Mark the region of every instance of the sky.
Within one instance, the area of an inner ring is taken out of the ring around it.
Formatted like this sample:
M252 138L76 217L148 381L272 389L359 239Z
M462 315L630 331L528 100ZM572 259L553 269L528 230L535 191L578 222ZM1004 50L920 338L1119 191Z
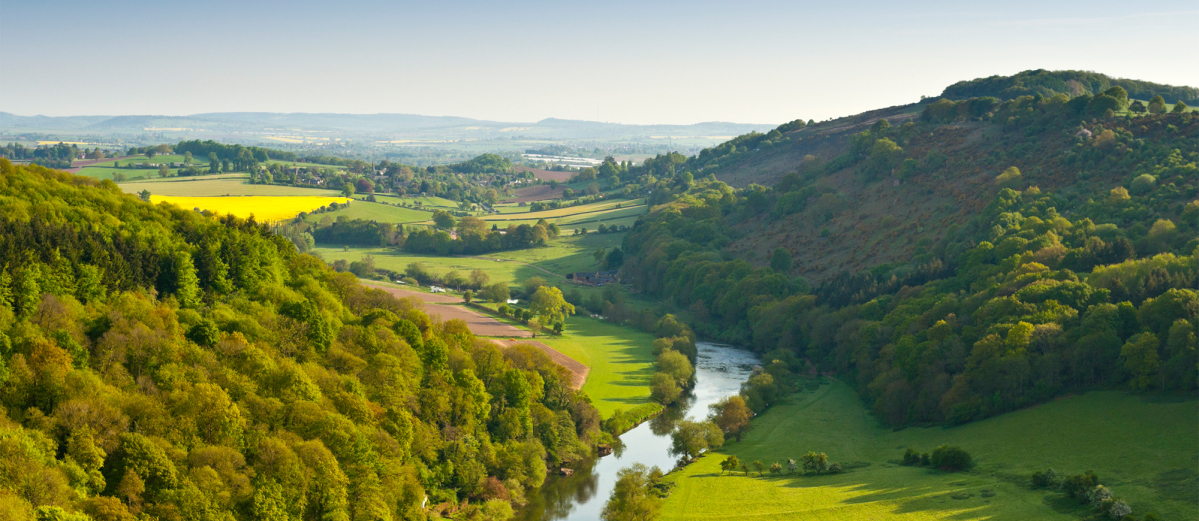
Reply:
M1175 85L1199 86L1199 68L1190 62L1199 44L1199 4L1194 1L1126 2L1097 1L980 3L939 1L584 2L511 0L507 2L287 1L85 1L3 0L0 4L0 110L22 115L176 115L233 111L284 112L403 113L530 123L549 117L637 124L686 124L700 122L779 123L799 118L822 120L934 96L956 81L1033 69L1078 69Z

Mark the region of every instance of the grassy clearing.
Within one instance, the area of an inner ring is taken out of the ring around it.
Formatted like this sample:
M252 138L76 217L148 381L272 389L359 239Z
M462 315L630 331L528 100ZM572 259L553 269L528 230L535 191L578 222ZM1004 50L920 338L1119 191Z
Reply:
M222 214L230 213L240 217L248 217L252 215L260 222L283 220L293 217L301 212L315 209L333 202L343 203L346 199L339 197L317 196L253 196L231 197L182 197L157 195L152 192L151 202L156 203L165 202L175 204L186 209L196 208L213 211Z
M911 428L894 433L882 427L867 413L849 387L835 381L815 391L798 394L754 420L754 428L741 443L734 443L673 475L679 486L667 502L664 519L987 519L991 520L1076 519L1090 512L1058 493L1029 490L1027 483L1030 473L1051 467L1060 473L1097 472L1102 482L1132 506L1135 515L1156 511L1164 519L1192 518L1199 504L1195 463L1199 455L1199 438L1195 437L1196 401L1154 401L1117 392L1092 392L959 427ZM806 477L785 474L764 477L720 476L719 462L730 453L744 461L783 462L810 450L827 453L831 461L861 465L844 474ZM950 474L893 464L908 446L926 453L941 444L959 445L972 454L979 466L969 473Z
M564 334L558 338L543 336L538 339L551 347L589 367L588 377L583 389L588 395L602 416L608 418L617 407L627 410L649 401L649 380L653 373L652 343L654 336L636 330L585 317L575 316L567 320Z
M340 209L336 211L310 215L305 218L308 222L317 223L327 218L334 220L343 215L351 220L356 219L372 220L381 222L398 223L414 223L430 221L432 217L432 211L425 211L412 208L399 207L381 203L374 203L358 199L354 201L349 208Z
M330 197L337 196L339 192L331 190L317 189L278 185L249 184L244 174L231 177L224 176L216 177L182 177L122 183L118 185L127 193L136 193L146 189L154 195L181 197L253 196L319 196Z

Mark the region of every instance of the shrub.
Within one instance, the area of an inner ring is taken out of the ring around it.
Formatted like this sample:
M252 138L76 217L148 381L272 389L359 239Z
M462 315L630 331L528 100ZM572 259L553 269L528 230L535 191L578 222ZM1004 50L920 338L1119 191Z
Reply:
M1062 489L1068 496L1077 500L1082 503L1087 502L1087 495L1099 482L1098 478L1092 470L1087 472L1070 476L1063 481L1062 485Z
M1057 478L1053 469L1049 469L1044 472L1039 471L1032 474L1032 484L1034 488L1053 488L1056 484Z
M912 448L908 448L904 454L902 459L901 464L905 466L915 466L919 464L920 460L920 454Z
M838 474L844 472L843 466L839 463L832 463L828 468L828 472L831 474Z
M931 455L931 462L934 467L947 471L953 472L969 469L973 464L972 457L965 451L959 447L943 445L936 448Z
M1142 195L1151 191L1156 183L1156 177L1149 174L1141 174L1133 180L1130 186L1130 192L1135 195Z
M998 176L995 179L995 183L999 185L1003 185L1016 182L1022 178L1022 174L1017 167L1011 166Z

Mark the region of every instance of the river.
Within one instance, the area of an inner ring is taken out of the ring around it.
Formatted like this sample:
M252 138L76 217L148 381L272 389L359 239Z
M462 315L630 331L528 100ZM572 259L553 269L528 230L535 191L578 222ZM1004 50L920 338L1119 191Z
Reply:
M674 467L677 458L669 453L671 443L670 434L676 422L682 419L696 420L706 418L710 405L739 392L740 386L750 375L754 365L758 364L758 358L750 352L724 345L698 341L698 359L696 365L696 384L692 393L651 421L642 424L621 436L623 447L611 455L575 465L573 476L551 476L539 490L530 492L529 503L517 513L516 519L523 521L597 521L615 484L617 471L637 463L642 463L649 467L657 466L667 473Z

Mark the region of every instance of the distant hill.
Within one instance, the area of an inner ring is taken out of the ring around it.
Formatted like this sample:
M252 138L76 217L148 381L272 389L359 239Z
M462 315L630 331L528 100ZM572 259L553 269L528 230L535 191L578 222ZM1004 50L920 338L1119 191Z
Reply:
M1123 87L1132 99L1148 100L1159 94L1171 104L1181 100L1192 106L1199 100L1199 88L1184 86L1172 86L1137 80L1114 78L1103 74L1087 71L1048 71L1039 69L1020 72L1011 76L993 76L955 83L944 90L942 97L953 100L959 100L975 97L990 96L1006 100L1020 96L1040 94L1046 98L1062 92L1072 97L1086 94L1095 95L1115 86Z
M19 131L80 131L102 133L141 132L148 130L188 129L215 132L241 132L268 133L284 131L334 132L342 135L413 137L444 139L481 138L519 135L560 139L609 139L627 137L665 135L681 137L730 137L748 132L768 130L774 124L749 124L718 122L707 122L688 125L636 125L550 118L535 122L502 122L450 116L428 116L409 114L272 113L252 112L204 113L184 116L140 115L49 117L45 116L22 116L4 112L0 116L0 130Z

